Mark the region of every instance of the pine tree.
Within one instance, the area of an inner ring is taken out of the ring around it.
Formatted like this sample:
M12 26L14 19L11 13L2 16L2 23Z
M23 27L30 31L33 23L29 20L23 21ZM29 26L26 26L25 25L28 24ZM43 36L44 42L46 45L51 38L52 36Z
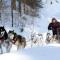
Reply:
M32 8L34 9L34 8L38 7L42 8L43 7L42 4L42 0L22 0L22 2L28 5Z
M31 8L30 10L34 9L35 10L37 11L38 10L38 8L43 8L43 6L42 6L42 0L17 0L19 4L19 12L20 12L20 16L21 16L21 3L24 3L24 12L25 14L28 14L28 11L30 9L26 8L26 5L28 5ZM35 13L35 12L34 12ZM34 15L35 15L35 14Z
M23 0L21 1L25 4L24 6L24 11L28 8L25 8L25 5L26 5L30 6L30 11L31 9L32 16L36 16L36 14L39 9L39 8L43 8L42 4L42 0ZM29 8L28 10L25 12L28 12ZM32 11L33 8L34 11Z

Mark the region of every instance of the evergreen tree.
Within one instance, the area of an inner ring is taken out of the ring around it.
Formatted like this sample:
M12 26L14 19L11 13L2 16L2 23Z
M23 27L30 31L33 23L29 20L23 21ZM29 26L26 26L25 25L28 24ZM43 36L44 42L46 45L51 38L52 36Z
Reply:
M36 12L39 8L43 8L42 4L42 0L17 0L19 4L19 11L21 16L21 3L24 3L24 13L28 13L28 11L29 9L25 8L25 4L26 5L30 6L30 8L36 10ZM27 9L27 11L25 10Z
M42 4L43 6L42 1L43 0L22 0L22 2L26 5L30 6L31 10L33 9L35 12L32 12L32 16L36 16L37 11L41 8L43 8ZM25 6L23 7L25 8ZM25 10L26 9L24 9L24 10ZM27 12L28 12L28 11L27 10Z

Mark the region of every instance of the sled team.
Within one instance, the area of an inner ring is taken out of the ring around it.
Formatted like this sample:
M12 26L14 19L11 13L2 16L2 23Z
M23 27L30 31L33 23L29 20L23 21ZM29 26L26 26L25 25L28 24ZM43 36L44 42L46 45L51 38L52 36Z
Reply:
M47 36L47 41L48 43L53 42L55 41L59 43L60 41L60 22L58 22L56 18L52 18L52 22L48 25L48 30L52 30L53 36L52 37L48 37L50 36L50 33L47 34L48 38Z
M20 48L25 48L26 44L26 40L25 37L24 37L20 35L19 35L13 31L10 31L7 33L4 27L5 26L1 27L0 28L0 53L3 54L3 48L1 47L5 47L6 48L6 52L10 52L10 50L12 46L12 44L16 45L18 50ZM57 21L56 18L52 18L52 22L50 24L49 22L48 29L48 30L52 30L53 36L50 35L50 33L47 33L46 41L44 42L49 43L50 43L55 41L59 43L60 43L60 22ZM31 40L34 44L38 42L38 40L36 39L35 41L34 38ZM40 33L39 37L40 35L40 43L42 43L42 39L41 41L42 37L41 39L42 35Z
M60 22L59 21L57 21L57 19L55 17L53 17L51 23L49 23L49 25L48 25L48 31L50 30L52 30L52 34L51 33L47 32L47 34L46 34L46 39L43 38L43 36L44 34L38 34L41 35L41 36L38 37L41 37L41 39L36 39L35 41L33 37L33 43L35 43L35 44L37 43L38 44L39 43L41 45L41 44L44 45L44 44L46 45L46 44L50 44L50 43L60 43ZM35 42L37 42L35 43Z
M26 42L25 37L20 36L22 35L17 35L14 31L10 31L7 33L4 27L0 27L0 53L3 54L4 52L3 51L3 47L5 47L6 51L6 52L10 52L10 50L12 46L12 44L16 45L18 50L19 47L20 48L24 48L26 44Z
M57 20L55 17L53 17L51 23L49 23L48 27L48 31L51 30L52 30L52 34L48 32L47 31L46 38L47 39L43 39L43 35L45 34L38 34L42 36L38 36L42 38L40 39L36 39L35 41L33 37L33 43L35 43L35 42L40 44L40 46L42 42L42 45L46 44L44 45L51 43L60 43L60 22L58 21Z

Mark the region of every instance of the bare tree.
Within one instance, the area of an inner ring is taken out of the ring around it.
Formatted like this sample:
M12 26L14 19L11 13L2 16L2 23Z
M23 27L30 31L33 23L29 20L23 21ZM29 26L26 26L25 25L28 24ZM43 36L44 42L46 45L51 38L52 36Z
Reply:
M16 0L18 1L18 5L20 14L21 17L21 1L23 0Z
M16 0L11 0L11 10L12 22L12 28L13 26L13 10L16 10Z
M2 4L2 0L0 0L0 19L1 21L1 16Z

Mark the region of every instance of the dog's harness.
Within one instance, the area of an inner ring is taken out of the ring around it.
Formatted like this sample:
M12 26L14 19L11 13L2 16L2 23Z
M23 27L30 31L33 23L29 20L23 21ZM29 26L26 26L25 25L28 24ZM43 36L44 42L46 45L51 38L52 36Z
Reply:
M4 39L3 37L0 37L0 41L1 43L5 40Z
M17 40L18 39L14 37L12 41L13 44L15 44Z

